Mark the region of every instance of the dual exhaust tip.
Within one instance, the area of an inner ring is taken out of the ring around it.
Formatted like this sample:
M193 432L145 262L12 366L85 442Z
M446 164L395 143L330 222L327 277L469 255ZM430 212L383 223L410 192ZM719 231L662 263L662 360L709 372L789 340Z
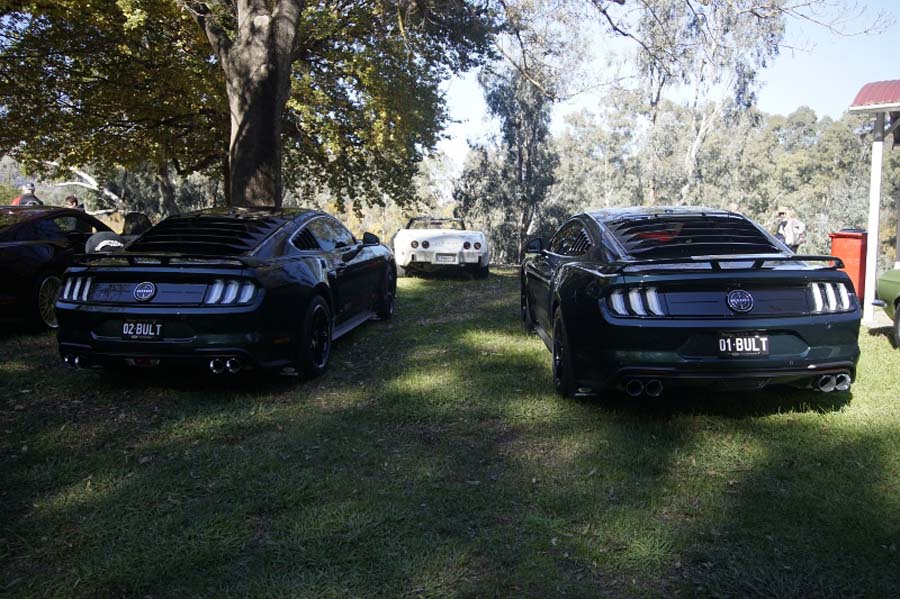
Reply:
M820 376L815 379L814 386L817 390L827 393L834 391L839 391L841 392L849 390L852 382L849 373L840 373L836 375L826 374Z
M66 354L63 358L64 364L70 368L76 369L86 367L86 361L80 356L72 354Z
M645 382L640 379L629 379L625 384L625 392L631 397L638 397L645 394L649 397L655 398L660 396L663 392L663 383L657 379L650 379Z
M209 361L209 368L210 372L217 375L225 373L233 374L237 374L243 369L243 365L240 359L236 358L215 358Z

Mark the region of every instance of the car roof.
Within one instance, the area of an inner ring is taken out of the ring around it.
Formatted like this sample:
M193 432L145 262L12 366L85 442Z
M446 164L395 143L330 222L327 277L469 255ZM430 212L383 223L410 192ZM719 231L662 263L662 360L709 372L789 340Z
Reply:
M302 216L324 215L325 213L318 210L298 207L261 207L215 207L185 213L169 218L194 218L211 217L236 219L253 221L254 220L282 219L286 222Z
M256 249L272 235L286 225L297 220L304 221L317 216L330 216L321 211L304 208L244 207L219 207L170 216L145 232L128 246L128 251L149 252L168 252L214 254L247 254Z
M76 215L92 217L80 210L56 206L43 205L39 206L0 206L0 228L37 220L42 218L63 215Z
M703 214L708 215L744 217L738 213L728 210L694 206L637 206L633 207L609 208L588 209L583 213L601 224L612 221L630 217L649 217L657 215L673 216L682 215L698 215Z

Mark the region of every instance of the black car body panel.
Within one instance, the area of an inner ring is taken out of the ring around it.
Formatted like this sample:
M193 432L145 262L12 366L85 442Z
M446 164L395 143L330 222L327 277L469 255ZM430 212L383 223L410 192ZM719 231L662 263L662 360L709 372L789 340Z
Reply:
M553 351L555 317L563 322L575 386L595 392L610 387L624 388L631 379L643 384L650 380L671 385L701 385L720 389L759 388L774 382L807 386L816 384L823 374L847 374L851 382L859 355L858 338L860 311L853 287L838 259L827 256L794 256L782 243L739 214L718 210L687 208L601 210L578 215L562 226L546 249L527 254L522 267L523 314Z
M365 244L355 239L335 218L317 211L294 209L265 210L217 209L168 218L136 239L121 253L85 256L69 270L57 306L60 351L64 358L75 356L89 364L125 360L135 364L154 364L158 361L206 364L213 358L239 358L245 366L272 369L290 368L297 358L302 318L313 295L324 297L333 315L333 339L372 317L386 290L394 294L393 257L389 249L378 243Z
M83 252L86 241L94 232L111 231L105 224L79 210L47 206L17 206L13 207L0 207L0 320L17 320L31 316L34 306L35 287L42 275L51 274L61 277L74 256Z

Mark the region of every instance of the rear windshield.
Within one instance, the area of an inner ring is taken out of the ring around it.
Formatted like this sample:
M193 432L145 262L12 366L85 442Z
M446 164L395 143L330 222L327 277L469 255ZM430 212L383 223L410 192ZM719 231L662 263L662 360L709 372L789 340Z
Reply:
M739 215L719 214L670 214L623 217L604 223L630 256L640 259L675 258L694 256L781 253L784 249L778 246L775 241L747 219Z
M407 229L442 229L465 230L465 227L463 221L459 219L412 219L407 226Z
M172 252L188 254L213 255L237 255L250 253L286 221L281 218L248 218L201 215L189 216L170 217L148 230L129 246L128 250L134 252Z

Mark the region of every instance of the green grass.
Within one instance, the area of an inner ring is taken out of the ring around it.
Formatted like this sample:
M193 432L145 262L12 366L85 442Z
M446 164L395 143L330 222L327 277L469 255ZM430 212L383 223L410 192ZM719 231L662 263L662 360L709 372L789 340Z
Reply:
M900 359L883 334L862 333L860 375L851 396L777 389L751 394L695 395L640 402L621 397L568 401L553 394L549 351L519 326L517 278L509 270L482 280L401 279L397 316L390 322L371 322L336 344L330 371L320 379L301 384L247 376L217 378L151 370L123 374L65 370L58 360L53 335L10 334L0 341L0 591L12 596L262 597L719 596L893 596L900 588Z

